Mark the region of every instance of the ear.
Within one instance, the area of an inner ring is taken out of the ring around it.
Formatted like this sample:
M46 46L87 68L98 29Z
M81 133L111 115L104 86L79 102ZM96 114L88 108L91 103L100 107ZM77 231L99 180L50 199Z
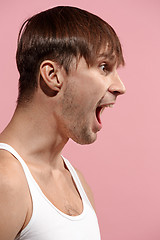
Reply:
M45 83L50 89L51 90L57 92L59 92L62 86L63 82L60 76L59 75L60 68L59 68L58 64L50 60L46 60L42 62L40 66L40 74Z

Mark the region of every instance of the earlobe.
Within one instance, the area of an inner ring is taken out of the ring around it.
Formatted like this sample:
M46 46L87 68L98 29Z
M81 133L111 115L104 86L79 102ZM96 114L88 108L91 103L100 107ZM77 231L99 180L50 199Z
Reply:
M40 71L41 81L44 81L47 86L53 91L59 92L62 86L62 82L60 78L57 76L59 76L58 71L60 70L58 64L57 64L54 62L50 60L46 60L42 62L40 66Z

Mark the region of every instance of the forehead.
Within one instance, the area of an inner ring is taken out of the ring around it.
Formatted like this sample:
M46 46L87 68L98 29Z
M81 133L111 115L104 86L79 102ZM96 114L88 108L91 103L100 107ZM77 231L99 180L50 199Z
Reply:
M103 60L106 61L107 64L110 64L114 66L116 65L118 68L120 65L124 66L125 64L125 63L122 50L121 45L119 41L110 41L107 39L105 39L97 49L98 50L95 55L96 55L95 58L96 56L95 63L97 58L98 62L99 60Z
M102 64L100 63L105 63L108 67L108 69L112 69L117 66L117 61L118 63L117 55L116 57L115 51L112 50L112 51L108 48L107 47L104 49L105 48L101 49L101 50L97 55L96 57L93 65Z
M98 53L97 51L97 58L103 58L107 59L111 61L114 57L115 60L117 56L116 55L116 49L111 44L107 43L103 46L102 45L100 49Z

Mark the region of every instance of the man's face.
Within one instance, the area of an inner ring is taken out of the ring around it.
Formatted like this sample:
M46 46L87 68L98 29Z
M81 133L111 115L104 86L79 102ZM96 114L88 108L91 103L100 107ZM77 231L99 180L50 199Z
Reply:
M61 119L63 119L63 128L67 137L71 139L80 144L89 144L95 141L97 136L97 132L101 130L102 126L100 116L104 108L111 106L115 103L117 95L125 93L125 88L118 75L115 67L111 72L108 72L106 68L105 63L102 59L93 67L88 68L85 59L81 58L77 68L73 68L69 76L65 76L65 80L66 84L62 97L61 114Z

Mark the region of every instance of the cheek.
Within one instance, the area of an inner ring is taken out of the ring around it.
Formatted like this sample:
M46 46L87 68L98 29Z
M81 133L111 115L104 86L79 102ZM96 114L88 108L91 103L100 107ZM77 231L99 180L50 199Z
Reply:
M79 96L78 93L76 93L73 89L67 88L69 89L66 89L62 102L62 115L63 117L68 119L68 120L73 122L74 120L75 122L77 116L78 118L80 113L81 113L82 109L82 101Z
M83 91L81 93L81 101L82 101L86 99L87 99L88 103L90 103L92 106L93 102L94 104L98 104L96 103L102 98L106 91L106 86L105 81L101 78L95 78L95 76L91 78L90 79L89 84L85 83L83 86Z
M77 115L77 118L85 115L85 116L94 111L96 106L99 101L103 96L105 93L105 84L101 77L99 80L94 74L89 74L92 76L84 76L84 74L81 74L81 77L76 78L76 80L70 81L65 90L62 103L63 114L70 117L74 115L74 119Z
M96 83L96 85L92 80L92 84L88 85L89 84L85 84L79 87L79 92L78 90L76 97L75 95L76 101L79 105L83 107L83 110L87 109L85 110L89 111L91 107L91 109L93 109L101 98L102 98L105 93L105 86L101 84Z

